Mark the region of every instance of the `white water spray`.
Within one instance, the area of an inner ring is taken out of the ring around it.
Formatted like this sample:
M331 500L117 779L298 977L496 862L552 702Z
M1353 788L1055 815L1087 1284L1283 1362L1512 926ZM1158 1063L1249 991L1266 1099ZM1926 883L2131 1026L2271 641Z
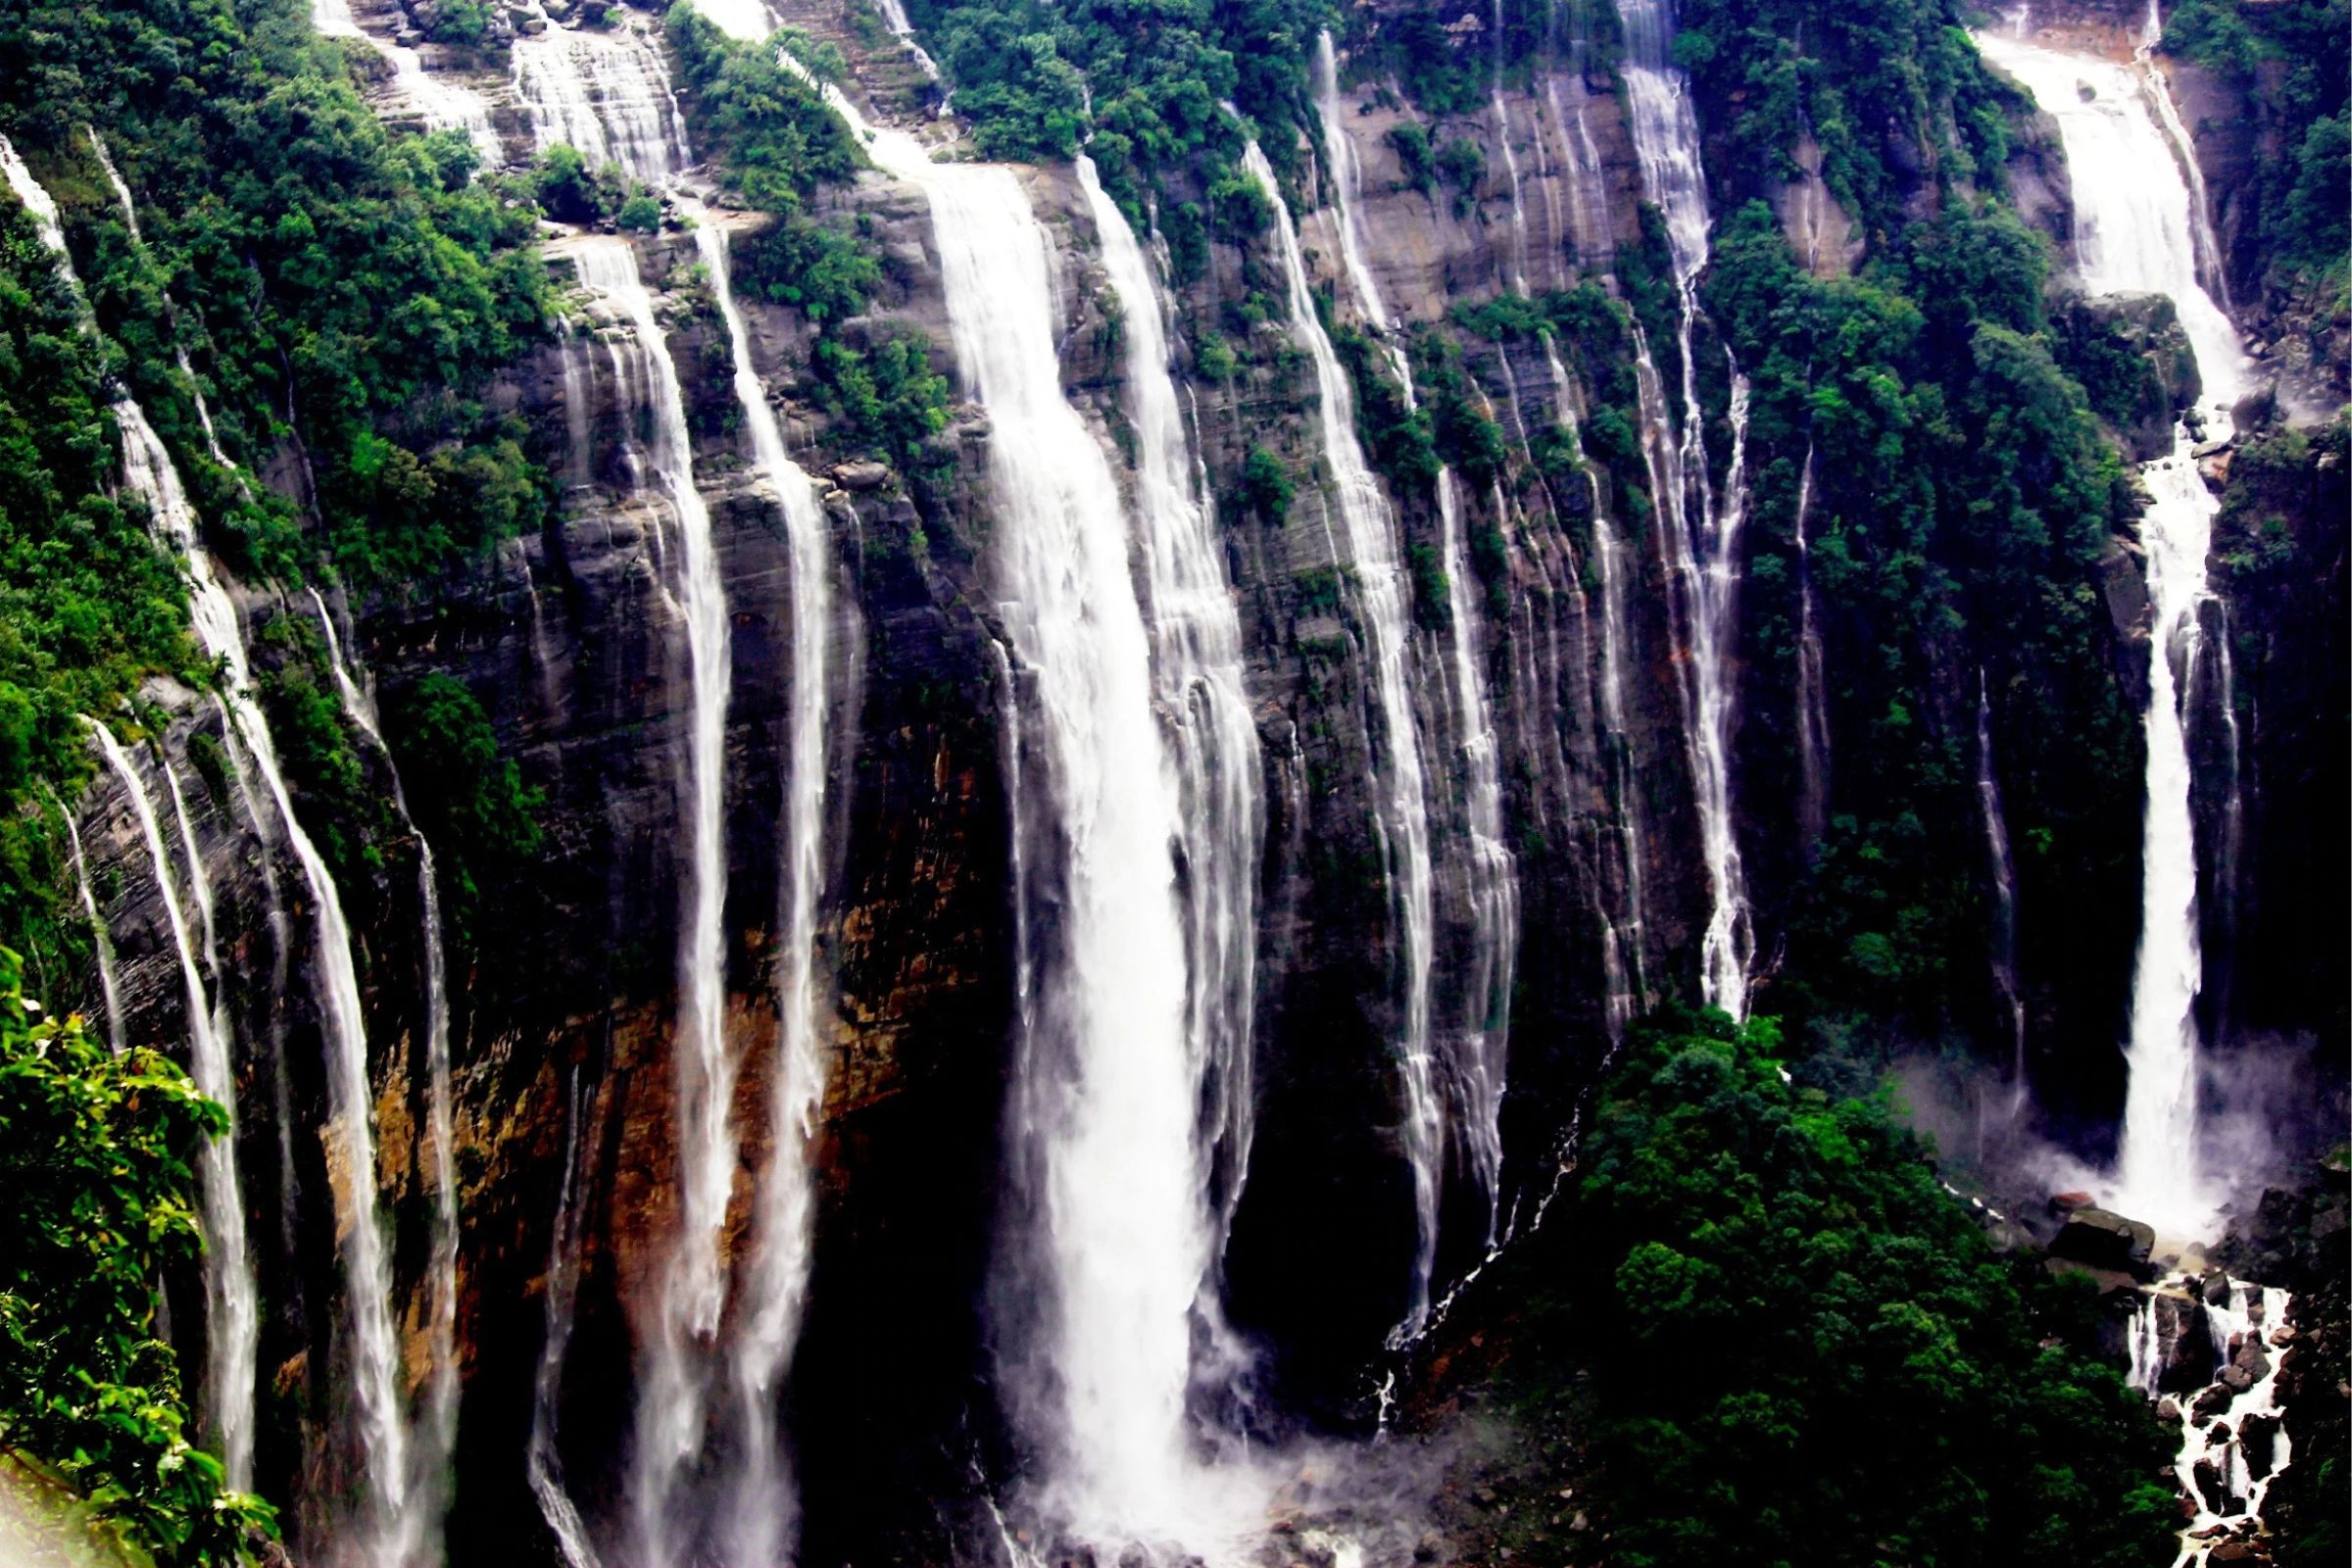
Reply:
M2185 1239L2210 1234L2223 1194L2203 1160L2198 1116L2199 1028L2194 1008L2203 982L2191 789L2182 694L2202 635L2197 609L2207 597L2206 564L2218 502L2197 468L2195 436L2185 421L2176 426L2173 450L2139 470L2150 499L2140 526L2152 611L2141 932L2134 976L2125 1125L2110 1205L2152 1223L2163 1237ZM2193 349L2201 377L2204 437L2213 441L2230 435L2230 411L2247 383L2246 359L2230 321L2199 282L2190 190L2166 137L2145 49L2134 67L2053 52L1995 35L1979 37L1985 56L2019 80L2058 122L2078 199L2077 263L2089 293L2160 293L2171 299Z

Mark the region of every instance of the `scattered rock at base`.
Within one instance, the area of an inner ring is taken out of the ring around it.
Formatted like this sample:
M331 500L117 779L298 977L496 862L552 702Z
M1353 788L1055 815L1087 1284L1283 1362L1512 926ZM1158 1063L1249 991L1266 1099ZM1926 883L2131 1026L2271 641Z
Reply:
M2094 1206L2071 1211L2050 1249L2054 1254L2103 1268L2136 1271L2147 1267L2155 1244L2154 1231L2149 1225Z

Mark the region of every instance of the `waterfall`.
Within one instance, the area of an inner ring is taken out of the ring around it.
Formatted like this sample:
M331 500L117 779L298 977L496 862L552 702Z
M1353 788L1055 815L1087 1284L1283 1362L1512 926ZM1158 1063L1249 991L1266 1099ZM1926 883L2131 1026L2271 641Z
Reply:
M2176 425L2173 451L2140 466L2148 498L2140 531L2151 609L2142 921L2134 974L2124 1128L2110 1205L2151 1222L2163 1237L2187 1238L2211 1232L2221 1196L2199 1149L2197 998L2203 982L2190 768L2181 697L2203 633L2197 610L2207 598L2206 565L2218 502L2197 469L2198 433L2185 418ZM2136 67L2065 55L1992 35L1978 40L1987 58L2018 79L2058 122L2078 199L2077 263L2090 293L2160 293L2171 299L2193 348L2203 386L2202 438L2221 441L2230 436L2230 411L2247 382L2246 361L2232 325L2199 281L2190 190L2170 149L2146 75L2145 50Z
M1255 1004L1256 884L1265 829L1261 751L1244 681L1243 642L1238 610L1177 395L1162 299L1134 231L1102 187L1093 161L1081 155L1076 166L1102 247L1103 264L1123 317L1128 411L1136 435L1136 502L1158 698L1177 770L1186 946L1191 957L1184 1031L1192 1055L1187 1074L1208 1101L1206 1131L1197 1152L1196 1187L1217 1206L1212 1250L1219 1262L1247 1175L1253 1125L1252 1027ZM1238 1375L1247 1353L1231 1336L1218 1332L1211 1359L1227 1382ZM1223 1329L1214 1280L1202 1282L1200 1304L1215 1332Z
M2028 1093L2026 1070L2026 1007L2020 981L2016 899L2016 873L1992 754L1988 689L1984 672L1980 666L1976 721L1977 790L1983 814L1996 902L1992 961L1996 992L2010 1017L2012 1029L2012 1119L2023 1109Z
M1430 1057L1434 894L1424 764L1408 671L1410 614L1397 552L1396 522L1355 434L1352 388L1318 317L1296 230L1270 166L1253 142L1245 153L1246 166L1275 207L1275 232L1286 273L1292 332L1316 368L1323 442L1345 536L1345 554L1334 560L1345 575L1351 570L1381 727L1367 760L1368 782L1395 914L1401 929L1404 984L1398 1052L1404 1121L1399 1132L1415 1187L1417 1243L1408 1311L1398 1330L1407 1339L1426 1323L1436 1250L1438 1162L1442 1132Z
M232 1123L226 1134L207 1142L199 1158L207 1304L207 1370L204 1403L231 1487L250 1485L257 1369L258 1308L235 1159L235 1085L227 1044L220 1034L171 869L153 803L144 780L110 730L93 719L88 726L130 804L143 838L176 952L185 997L190 1074L198 1090L228 1109ZM202 878L201 862L192 863L192 876Z
M135 401L123 394L112 406L122 438L124 483L147 504L160 543L180 557L190 587L192 624L200 648L223 669L221 702L263 780L311 895L316 952L315 973L327 1056L329 1166L341 1208L340 1245L346 1274L356 1425L368 1482L358 1537L358 1551L378 1562L391 1562L408 1497L407 1438L398 1391L399 1345L392 1318L390 1266L378 1222L367 1040L351 932L333 877L294 812L266 720L253 699L241 619L199 539L196 516L171 458ZM74 276L54 205L5 139L0 137L0 172L28 209L70 282Z
M1687 78L1671 62L1672 0L1620 0L1628 54L1623 71L1633 137L1646 190L1665 217L1679 302L1678 340L1682 365L1679 440L1645 335L1637 327L1645 451L1651 472L1661 552L1668 564L1687 656L1677 664L1711 903L1700 955L1702 998L1736 1017L1743 1014L1753 937L1731 797L1735 672L1733 666L1740 529L1745 510L1744 436L1748 388L1736 365L1731 367L1734 451L1720 498L1711 485L1693 351L1698 280L1708 261L1710 217L1697 124Z
M1559 418L1569 432L1588 481L1593 528L1592 561L1598 578L1602 627L1599 698L1602 734L1600 740L1623 865L1623 898L1614 916L1604 908L1604 972L1610 984L1603 1010L1612 1040L1619 1039L1636 1014L1647 1006L1645 859L1642 808L1627 715L1627 650L1631 642L1625 582L1632 565L1604 500L1599 478L1586 458L1575 420L1572 383L1548 333L1544 342Z
M1832 740L1828 713L1824 662L1816 588L1811 571L1808 528L1814 494L1815 472L1814 451L1809 443L1801 471L1794 525L1798 572L1797 711L1796 722L1800 789L1799 818L1808 857L1818 856L1827 831Z
M568 1568L601 1568L581 1515L566 1491L556 1438L564 1362L568 1348L576 1300L588 1184L584 1163L593 1156L599 1138L581 1139L582 1100L579 1070L574 1067L567 1089L564 1152L546 1278L544 1307L545 1337L533 1379L532 1422L525 1451L526 1479Z
M809 1155L825 1085L814 973L815 926L824 874L823 839L833 619L830 545L826 517L810 479L793 461L752 359L749 333L730 287L726 231L705 214L695 236L730 337L734 387L760 474L776 494L783 514L791 564L792 653L783 810L783 915L777 978L779 1034L769 1095L773 1150L760 1180L749 1275L740 1287L747 1308L733 1350L732 1376L741 1435L729 1503L734 1561L745 1565L787 1561L791 1551L793 1492L787 1463L777 1448L774 1406L798 1338L808 1285L815 1194Z
M1460 1017L1437 1041L1456 1116L1453 1131L1488 1207L1488 1245L1493 1245L1499 1203L1501 1151L1499 1125L1513 967L1518 940L1515 867L1503 840L1498 749L1480 664L1485 641L1482 621L1470 588L1457 482L1449 467L1438 474L1442 568L1447 580L1452 698L1461 729L1472 937ZM1335 178L1337 218L1347 269L1365 316L1385 337L1392 323L1358 238L1360 168L1341 116L1335 46L1327 29L1318 35L1316 68L1321 128ZM1431 1164L1415 1168L1423 1223L1413 1303L1399 1334L1416 1335L1425 1320L1437 1240L1437 1138L1408 1146ZM1386 342L1385 348L1409 405L1416 396L1408 358L1399 346ZM1427 956L1418 985L1426 996L1431 986ZM1394 519L1383 516L1383 533L1394 533Z
M1512 261L1508 280L1513 291L1525 297L1529 290L1526 275L1529 251L1528 228L1517 158L1511 143L1511 123L1503 93L1504 40L1504 0L1494 0L1494 54L1491 98L1497 143L1504 162L1511 198L1513 241Z
M573 147L593 171L614 164L631 179L652 183L664 182L692 161L683 116L671 87L666 63L658 46L633 24L622 24L601 32L551 25L540 33L517 38L511 50L514 89L530 122L538 155L561 143Z
M348 664L334 617L315 586L308 590L321 626L331 669L347 710L382 759L389 773L395 812L417 846L426 1031L427 1137L434 1208L427 1277L429 1306L425 1428L427 1441L414 1456L418 1488L402 1523L411 1540L410 1554L435 1523L440 1508L422 1503L445 1491L443 1470L454 1446L458 1409L458 1373L456 1344L459 1240L451 1073L451 1027L445 931L435 858L431 845L414 819L372 698Z
M90 883L82 845L73 814L60 804L58 811L68 833L71 860L74 872L79 903L91 926L109 1044L118 1054L126 1047L114 953L109 929L100 911Z
M424 69L418 50L374 37L358 24L348 0L312 0L311 17L314 29L322 36L354 38L363 42L388 64L393 76L396 96L417 114L427 131L463 128L473 143L485 167L496 168L504 162L504 150L491 120L488 105L479 95L457 83L438 80Z
M1570 224L1579 261L1604 260L1614 253L1615 240L1602 163L1587 113L1588 90L1586 76L1592 53L1586 6L1576 6L1570 48L1575 74L1575 106L1572 112L1563 108L1558 74L1546 73L1544 89L1568 158L1563 172L1570 186Z
M710 512L693 478L691 443L678 372L630 246L624 240L582 241L571 250L582 282L629 332L653 417L645 461L667 492L677 533L675 601L684 625L690 687L682 833L689 860L679 956L680 1008L673 1051L677 1091L678 1224L660 1273L657 1307L641 1382L629 1492L640 1558L649 1565L677 1561L684 1550L674 1500L703 1447L705 1381L698 1354L714 1341L724 1301L722 1238L736 1166L736 1139L728 1117L739 1063L724 1035L725 955L724 731L730 683L728 612L714 552Z
M838 93L829 94L881 168L924 191L930 209L959 373L992 419L989 467L1004 625L1033 709L1013 715L1034 742L1013 753L1011 791L1028 820L1016 902L1058 911L1054 921L1026 922L1033 985L1009 1129L1035 1178L1036 1233L1012 1239L1046 1270L1029 1363L1013 1354L1013 1414L1045 1452L1044 1505L1057 1524L1090 1543L1197 1541L1209 1494L1186 1446L1193 1312L1214 1261L1193 1136L1200 1088L1187 1027L1188 969L1171 848L1184 832L1176 771L1153 711L1150 640L1129 569L1122 499L1103 450L1060 387L1051 244L1013 172L999 166L936 163L904 131L869 128Z

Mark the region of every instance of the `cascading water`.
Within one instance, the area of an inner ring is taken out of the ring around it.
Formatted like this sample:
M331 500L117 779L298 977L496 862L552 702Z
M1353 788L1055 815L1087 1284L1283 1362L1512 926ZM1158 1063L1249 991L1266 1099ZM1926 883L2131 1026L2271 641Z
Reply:
M1529 250L1528 226L1518 161L1512 142L1512 126L1503 91L1503 75L1505 49L1503 0L1494 0L1493 11L1493 67L1491 97L1497 145L1503 157L1511 200L1512 221L1512 261L1509 279L1512 289L1520 295L1528 294L1527 272Z
M2125 1121L2110 1205L2148 1221L2167 1237L2186 1239L2210 1232L2221 1200L2199 1145L2197 998L2203 982L2190 769L2181 693L2202 633L2197 610L2207 597L2206 564L2218 502L2197 468L2198 434L2185 419L2176 426L2173 451L2140 467L2149 499L2140 527L2152 612L2141 933L2135 968ZM2058 122L2078 199L2077 264L2090 293L2161 293L2172 300L2194 352L2202 383L2202 440L2219 441L2230 435L2230 411L2246 386L2246 359L2230 321L2199 282L2190 192L2162 126L2145 48L2134 67L2058 53L1988 33L1979 38L1986 57L2020 81Z
M86 860L78 830L72 813L59 807L59 814L68 834L71 861L74 869L79 903L90 925L110 1047L119 1054L126 1047L112 937L98 906L88 876Z
M2026 1072L2026 1007L2020 983L2016 899L2016 873L1993 757L1988 688L1984 672L1980 668L1976 727L1976 782L1984 822L1995 897L1995 921L1991 956L1996 994L2010 1016L2013 1043L2011 1118L2023 1109L2028 1092Z
M1585 458L1575 425L1572 382L1548 334L1544 341L1559 417L1567 427L1587 475L1594 533L1591 560L1598 579L1602 628L1599 690L1602 747L1622 857L1622 901L1613 916L1604 910L1604 970L1610 981L1603 1011L1614 1040L1647 1004L1646 955L1645 849L1642 805L1627 715L1627 652L1631 638L1625 583L1632 566L1603 496L1597 473Z
M1404 982L1398 1054L1404 1101L1401 1136L1415 1181L1417 1247L1408 1311L1396 1332L1407 1339L1427 1321L1436 1250L1438 1171L1443 1130L1431 1066L1431 971L1434 944L1434 893L1424 762L1409 677L1410 617L1393 515L1354 432L1353 391L1320 321L1296 229L1270 166L1253 142L1245 152L1245 166L1268 196L1275 213L1274 230L1285 271L1293 336L1311 357L1319 393L1320 425L1346 550L1334 564L1351 576L1381 725L1367 768L1391 898L1400 929Z
M1682 368L1679 437L1645 337L1637 326L1644 432L1661 548L1669 564L1688 657L1677 662L1712 907L1701 944L1701 985L1703 1000L1737 1017L1744 1013L1753 937L1731 795L1735 673L1733 663L1740 530L1745 511L1744 437L1748 389L1736 365L1731 367L1732 458L1720 498L1711 483L1693 350L1700 306L1696 286L1709 258L1710 213L1697 125L1688 80L1670 61L1674 27L1671 0L1619 0L1627 47L1623 72L1633 138L1648 194L1664 214L1679 301L1678 343Z
M351 934L338 890L320 855L294 813L268 725L253 698L241 619L199 538L196 516L171 457L135 401L123 395L112 407L122 437L124 484L146 503L159 542L181 558L189 583L192 623L200 648L223 668L222 706L261 776L310 892L315 931L315 972L328 1059L328 1164L342 1210L340 1234L348 1296L351 1363L357 1434L368 1480L350 1553L382 1564L394 1561L409 1494L407 1435L398 1389L399 1344L393 1325L389 1263L378 1220L366 1031ZM78 291L54 205L5 139L0 137L0 172L33 216L44 243Z
M464 129L487 167L496 168L504 162L504 151L483 99L464 86L438 79L424 69L418 50L375 37L359 26L348 0L312 0L311 17L313 26L319 35L359 39L385 61L393 74L396 95L418 115L426 130Z
M720 1246L736 1164L736 1139L728 1116L739 1064L724 1033L724 730L730 684L728 612L717 568L709 510L694 480L690 435L677 370L629 244L612 240L576 242L570 251L581 282L628 332L653 416L644 460L667 494L677 535L675 600L684 625L690 694L682 822L688 865L679 957L680 1007L674 1049L677 1099L678 1220L661 1275L639 1394L629 1494L638 1558L648 1566L679 1561L693 1529L678 1507L678 1491L703 1450L707 1376L703 1362L717 1334L726 1292Z
M551 25L539 33L516 39L511 51L514 89L530 123L537 154L561 144L574 148L592 171L615 164L628 177L653 184L668 179L692 161L685 125L661 50L636 25L623 24L601 31Z
M582 1139L582 1084L576 1067L568 1086L564 1153L546 1280L544 1307L545 1336L533 1382L532 1423L525 1450L526 1480L569 1568L600 1568L600 1561L580 1513L568 1494L556 1442L563 1368L569 1345L577 1293L588 1185L582 1163L599 1144L595 1136Z
M204 1407L231 1486L250 1485L254 1424L258 1323L257 1292L245 1233L244 1213L235 1158L234 1108L237 1102L228 1046L220 1032L146 782L110 730L93 719L88 728L121 784L138 823L175 948L183 986L191 1077L199 1091L229 1109L232 1124L228 1133L206 1144L200 1156L206 1279L208 1358ZM201 861L195 861L190 874L202 878Z
M1152 647L1129 570L1122 500L1102 448L1061 391L1050 243L1012 171L989 165L935 164L911 135L868 126L837 92L830 95L881 168L923 190L930 208L958 369L991 417L990 470L1004 618L1032 707L1014 715L1029 737L1010 784L1039 842L1022 850L1021 880L1050 884L1060 919L1028 930L1035 985L1010 1127L1035 1174L1034 1226L1018 1242L1044 1268L1032 1347L1010 1353L1014 1416L1045 1456L1041 1505L1054 1526L1086 1542L1192 1548L1224 1532L1222 1476L1193 1462L1185 1424L1195 1308L1215 1260L1195 1139L1201 1086L1187 1024L1188 968L1171 847L1184 830L1176 770L1152 710Z
M1127 218L1102 190L1093 162L1081 155L1076 166L1102 247L1102 262L1123 316L1129 416L1136 433L1136 501L1156 684L1177 770L1189 975L1185 1033L1194 1058L1187 1071L1208 1097L1208 1133L1197 1151L1199 1189L1214 1198L1217 1213L1214 1249L1219 1258L1248 1171L1253 1111L1252 1027L1255 1003L1256 881L1265 829L1261 748L1245 688L1241 621L1177 395L1161 296ZM1208 1358L1229 1382L1245 1356L1238 1343L1221 1333ZM1214 1331L1223 1325L1213 1283L1203 1283L1201 1308Z
M413 1456L417 1480L414 1498L402 1521L412 1540L403 1558L416 1551L441 1508L422 1499L438 1498L445 1487L443 1469L454 1446L458 1412L457 1315L459 1240L446 937L435 858L430 843L415 821L372 697L347 662L335 619L315 586L309 590L323 635L330 665L346 710L380 756L390 775L395 812L417 845L420 922L423 952L427 1079L427 1145L433 1199L433 1218L428 1265L427 1341L430 1363L426 1381L425 1438Z
M726 231L705 216L696 238L730 336L736 393L760 473L775 493L784 517L791 566L792 649L783 818L783 927L777 974L779 1036L770 1091L771 1154L760 1176L749 1272L740 1289L747 1307L733 1348L731 1376L740 1435L727 1507L734 1562L745 1565L788 1561L794 1525L790 1468L778 1449L774 1407L799 1336L808 1283L815 1197L808 1155L825 1086L814 970L817 911L824 874L823 839L833 612L829 537L822 506L808 475L790 459L780 426L751 359L750 336L731 290Z
M1827 831L1832 742L1827 704L1826 679L1817 592L1812 573L1808 531L1815 489L1815 454L1809 444L1801 472L1794 523L1798 575L1797 710L1796 719L1800 797L1799 815L1807 856L1818 855Z
M1441 467L1437 481L1441 528L1440 548L1451 626L1449 671L1463 756L1471 937L1460 1016L1434 1036L1454 1112L1452 1131L1488 1208L1488 1245L1494 1244L1499 1205L1501 1152L1499 1126L1513 972L1518 941L1516 870L1502 834L1499 754L1482 669L1484 635L1464 546L1458 484L1450 468ZM1335 172L1337 221L1349 276L1365 316L1385 336L1392 324L1357 233L1361 168L1342 120L1335 45L1328 29L1319 34L1316 60L1318 102L1327 157ZM1416 1305L1399 1331L1417 1333L1426 1314L1428 1276L1435 1264L1437 1171L1416 1171L1416 1185L1427 1190ZM1409 359L1391 343L1386 350L1409 404L1415 396Z

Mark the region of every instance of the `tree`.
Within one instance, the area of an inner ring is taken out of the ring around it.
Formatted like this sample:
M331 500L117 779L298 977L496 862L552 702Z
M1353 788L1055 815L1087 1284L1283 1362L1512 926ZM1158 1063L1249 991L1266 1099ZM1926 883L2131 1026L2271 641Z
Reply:
M79 1017L38 1021L21 994L21 960L0 948L0 1464L31 1490L64 1490L86 1501L80 1511L102 1545L168 1565L236 1561L249 1532L274 1533L273 1514L259 1498L228 1491L220 1459L190 1445L175 1354L157 1335L157 1280L164 1269L192 1261L203 1249L193 1212L196 1158L207 1141L227 1131L226 1111L199 1094L180 1068L151 1049L116 1055L86 1035Z

